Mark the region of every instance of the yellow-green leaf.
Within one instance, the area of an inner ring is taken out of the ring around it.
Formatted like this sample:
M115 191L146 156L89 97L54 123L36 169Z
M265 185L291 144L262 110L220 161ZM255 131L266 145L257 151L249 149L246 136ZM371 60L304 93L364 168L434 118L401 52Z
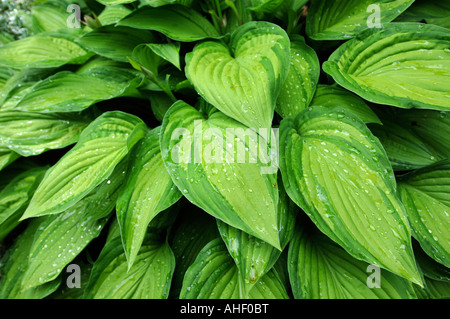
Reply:
M285 188L291 199L305 211L320 230L340 245L354 257L389 270L418 284L422 284L411 247L411 235L405 209L396 192L396 184L393 172L382 146L360 119L342 108L335 108L314 106L304 111L294 119L283 119L280 128L280 167Z
M186 75L193 84L198 93L207 101L225 114L247 126L257 129L271 127L276 101L289 70L290 48L290 41L285 31L277 25L267 22L250 22L238 28L232 33L229 47L223 43L210 41L201 43L195 46L194 50L186 55Z
M128 153L135 143L144 136L146 127L142 120L132 115L117 111L111 111L103 114L89 125L80 136L79 142L52 167L48 171L35 193L30 204L21 219L38 216L58 213L66 210L74 205L110 176L117 165Z

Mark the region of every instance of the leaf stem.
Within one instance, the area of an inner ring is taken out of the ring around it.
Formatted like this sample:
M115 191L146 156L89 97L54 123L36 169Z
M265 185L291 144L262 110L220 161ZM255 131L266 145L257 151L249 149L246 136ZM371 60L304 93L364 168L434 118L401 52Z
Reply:
M140 67L144 75L152 82L156 85L171 98L172 102L176 102L177 100L170 88L169 79L170 75L168 73L166 76L166 81L165 85L162 85L158 79L156 77L153 72L142 66Z

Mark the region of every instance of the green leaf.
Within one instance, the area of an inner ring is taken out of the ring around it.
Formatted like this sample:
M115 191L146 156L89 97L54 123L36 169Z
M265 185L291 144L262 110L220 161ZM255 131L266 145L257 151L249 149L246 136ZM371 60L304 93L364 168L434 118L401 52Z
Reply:
M450 211L450 160L446 159L430 166L417 170L399 177L399 191L402 200L406 207L413 234L425 252L438 262L450 268L450 232L448 228L448 219Z
M175 259L172 251L168 244L160 241L160 239L154 236L148 235L141 248L132 267L128 270L128 265L119 236L107 242L95 264L94 264L84 298L89 299L164 299L168 297L171 280L175 265Z
M95 238L99 235L107 220L93 220L86 209L91 204L91 208L99 208L100 205L93 205L92 201L88 204L89 200L84 199L67 211L57 215L46 216L44 221L39 228L29 252L30 260L22 282L23 289L27 289L32 288L53 280L58 277L64 268L68 264Z
M135 11L120 21L117 25L126 26L138 29L152 30L163 33L167 37L177 41L187 42L196 41L208 38L218 38L220 37L213 25L198 12L190 8L179 5L172 5L154 8L150 7L143 7Z
M426 282L426 291L428 294L429 298L434 299L446 299L450 298L450 283L435 280L429 279L427 278L425 282Z
M409 226L404 207L396 194L396 182L391 168L382 146L359 118L343 109L337 108L315 106L304 111L294 119L283 119L280 128L280 166L284 184L291 199L304 210L320 230L340 245L354 257L387 269L420 285L421 281L413 256Z
M279 9L279 14L289 15L289 12L297 14L300 9L309 1L307 0L286 0L284 1L283 1L282 5Z
M318 58L314 50L305 44L305 40L300 36L292 37L290 53L290 66L287 78L282 88L278 98L276 111L283 117L294 117L309 105L314 95L319 78L320 72L320 66Z
M221 239L218 238L208 243L200 252L194 262L187 271L183 281L183 285L180 294L180 299L239 299L239 289L238 270L228 252L226 247Z
M13 108L15 110L35 112L75 112L84 110L98 102L111 99L118 97L127 95L141 83L142 79L131 69L127 69L119 67L110 67L101 71L91 72L80 74L73 73L69 71L61 71L50 77L35 84L19 101Z
M16 159L20 157L20 155L12 151L8 148L3 146L0 146L0 171L16 160Z
M312 224L307 227L297 227L294 237L289 245L288 259L289 275L293 291L294 297L302 299L409 299L416 298L412 283L385 270L375 268L371 265L354 258L338 245L322 234ZM377 276L377 270L379 275L378 279L371 276Z
M38 155L48 150L64 148L69 145L76 143L82 131L89 123L93 119L83 114L47 114L31 112L4 111L6 112L0 112L0 125L2 129L0 132L0 146L6 147L23 156L31 156Z
M288 264L288 247L284 249L277 261L273 267L273 268L277 273L279 277L290 297L291 299L292 295L292 291L291 286L289 279Z
M164 64L164 60L158 55L153 52L150 47L145 44L140 44L134 48L131 55L128 59L132 66L137 70L144 72L148 77L151 76L153 81L158 74L159 67Z
M450 22L448 18L450 11L450 2L447 0L416 0L409 8L396 19L396 21L403 21L420 22L424 20L428 23L448 28L450 28Z
M450 35L447 29L438 26L413 23L392 23L386 25L381 29L372 29L362 32L355 38L345 43L337 49L323 65L324 71L333 77L336 82L347 89L374 103L391 105L403 108L420 108L442 110L450 110L450 81L448 81L450 72Z
M9 33L3 32L1 33L0 34L0 45L4 45L6 44L14 41L14 38Z
M58 67L67 64L83 64L93 55L74 42L61 37L54 35L39 34L15 41L0 47L0 65L21 69L32 68L47 68Z
M70 288L67 284L61 285L55 292L50 295L47 299L66 299L64 300L73 299L82 299L84 294L85 289L89 281L89 277L92 269L92 265L89 261L85 260L84 256L82 255L76 258L71 264L75 264L79 266L80 272L80 287L74 287ZM73 271L74 268L68 268L69 266L65 268L66 272ZM67 276L66 282L69 278Z
M186 271L195 260L197 256L204 246L212 240L220 237L215 219L207 214L202 210L194 206L184 208L176 225L172 231L173 235L170 245L174 253L176 260L176 266L172 282L171 294L178 297Z
M34 236L37 231L42 219L38 218L39 219L32 220L25 230L19 235L14 243L2 257L0 263L0 273L2 277L0 281L0 299L41 299L49 295L57 289L61 282L61 280L55 280L37 287L25 290L22 290L20 283L26 270L29 259L29 252L34 240Z
M172 4L180 4L187 7L191 6L191 4L196 0L140 0L142 5L148 5L152 7L158 7L167 5Z
M180 299L240 299L239 287L238 270L221 239L218 238L208 243L200 252L194 262L189 268L186 273L180 295ZM287 299L288 297L280 280L273 270L259 280L250 292L249 299Z
M129 151L145 134L145 124L138 118L129 114L117 111L105 113L94 121L83 131L77 144L67 153L49 170L33 196L30 204L21 219L32 217L58 213L66 210L82 199L101 183L108 179L119 162L127 155Z
M46 1L48 2L41 3L32 7L32 11L33 29L35 33L58 30L60 29L67 28L67 21L68 17L67 8L67 3L64 1Z
M130 155L128 172L126 181L120 193L117 203L117 216L121 231L122 240L129 266L131 267L138 253L145 236L149 224L156 215L169 207L179 200L182 196L178 189L173 183L170 176L166 170L161 155L159 142L160 126L148 132L146 136L142 140L137 143L136 147Z
M413 247L416 255L416 259L420 267L423 272L425 281L425 287L423 288L416 286L414 286L417 295L419 299L438 299L443 298L448 299L450 296L450 269L447 267L437 262L426 254L418 245Z
M306 27L306 32L311 39L318 40L339 40L351 38L355 36L362 31L371 28L379 29L383 27L388 23L392 21L410 6L415 0L383 0L377 3L370 0L342 0L338 1L326 0L317 0L312 2L307 16Z
M321 106L340 107L344 108L348 110L352 113L358 116L363 122L368 123L375 123L382 124L378 117L364 101L356 95L342 88L337 86L324 85L318 84L315 94L309 106Z
M420 247L418 242L414 242L415 245L413 246L415 254L416 260L420 268L423 273L425 278L441 281L445 282L450 283L450 269L442 264L437 262L423 251Z
M414 109L408 110L396 109L397 112L392 116L398 120L397 122L403 125L410 130L426 144L432 151L438 155L437 157L447 158L450 157L450 112L440 111Z
M106 6L113 6L121 4L126 4L135 2L137 0L98 0L96 1Z
M208 118L182 101L177 101L165 115L161 130L161 150L165 166L175 184L187 199L213 216L236 228L240 229L267 242L275 247L280 249L276 217L278 197L278 189L276 183L276 168L264 166L269 163L268 155L272 152L264 138L258 137L257 133L221 113L214 110L209 114Z
M4 87L10 78L14 75L14 71L12 69L2 66L4 67L0 67L0 91L3 95L3 91L2 93Z
M179 53L180 49L180 45L179 41L174 43L156 44L157 43L146 44L153 52L165 60L169 62L179 69L180 70L181 70L180 63L180 55Z
M9 109L7 106L8 103L8 99L12 99L16 96L23 96L23 92L27 92L34 84L43 79L53 74L54 69L50 68L51 69L28 69L12 71L9 73L7 81L4 84L2 88L0 88L0 109L1 111ZM17 100L14 105L18 102Z
M272 120L277 98L288 73L290 54L290 44L288 36L283 29L273 23L257 21L259 22L249 22L235 30L231 36L229 49L224 43L210 41L201 43L195 46L194 50L186 55L186 75L193 84L198 93L208 102L230 117L254 129L271 127Z
M123 5L115 5L113 6L106 6L103 11L102 11L98 17L98 19L103 26L110 25L114 25L126 16L130 14L133 11Z
M161 123L166 113L173 103L172 99L165 93L163 92L152 92L149 97L151 104L151 108L156 119Z
M128 62L127 57L130 56L134 48L141 43L153 42L154 40L152 33L144 30L139 30L127 27L104 26L93 30L75 41L79 44L101 56L122 62Z
M274 265L281 254L281 251L276 249L267 243L256 238L246 233L217 220L219 230L223 240L225 243L230 254L239 270L240 276L240 293L243 298L247 298L249 293L254 286ZM293 234L296 217L296 206L289 198L281 184L281 178L279 178L278 185L280 186L277 216L281 250L285 248Z
M260 13L273 13L281 6L284 1L285 0L245 0L245 6L249 8L247 9L253 11Z
M114 209L119 189L125 176L124 170L124 165L120 163L111 177L110 183L104 182L84 198L72 207L60 214L47 216L42 221L34 237L33 243L30 249L28 267L22 280L22 287L25 289L36 287L44 283L54 280L68 264L72 262L81 251L94 239L98 236L108 220L110 214Z
M20 174L10 181L0 193L0 243L19 223L19 219L25 210L33 194L43 177L48 167L42 167L38 168L34 168Z
M432 164L438 160L441 157L437 154L415 134L403 126L385 119L383 119L383 126L377 125L370 126L371 131L381 142L387 154L393 169L397 171L414 169L426 166Z
M290 299L283 284L278 274L274 268L273 268L258 281L252 289L249 294L249 299Z

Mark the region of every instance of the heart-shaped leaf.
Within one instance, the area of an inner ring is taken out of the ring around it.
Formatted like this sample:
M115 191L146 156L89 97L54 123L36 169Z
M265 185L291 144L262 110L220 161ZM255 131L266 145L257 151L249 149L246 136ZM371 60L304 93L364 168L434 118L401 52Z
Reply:
M270 167L263 165L270 162L268 156L274 151L268 146L267 139L261 138L257 133L214 109L207 117L182 101L178 101L169 109L164 118L161 130L161 150L165 166L175 184L190 201L215 217L234 227L242 230L269 243L275 247L280 249L276 215L277 211L278 191L276 180L276 167L272 170L264 171Z
M283 117L294 117L309 105L314 95L319 78L320 72L320 66L318 58L314 50L307 45L301 36L292 37L290 53L290 67L288 75L277 100L277 106L276 111Z
M166 209L180 199L182 195L172 181L170 176L165 169L160 150L159 140L160 128L158 127L148 132L146 136L136 145L136 147L130 155L128 172L126 181L121 191L117 203L117 216L120 226L122 239L129 266L131 267L138 253L145 236L149 224L158 213Z
M241 299L243 298L240 292L238 269L228 252L226 247L221 239L218 238L208 243L200 252L194 262L189 268L184 278L183 285L180 294L180 299ZM288 296L276 272L272 270L258 281L250 292L248 298L253 299L288 299Z
M445 266L450 267L450 233L448 225L450 210L450 159L446 159L430 166L411 172L399 178L399 192L407 210L413 234L425 252L437 261Z
M422 284L414 259L411 244L411 236L405 208L397 196L395 179L386 155L381 145L359 118L343 109L317 106L303 111L296 119L283 119L280 128L280 166L286 191L293 201L303 209L318 227L323 232L349 252L354 257L385 268L418 284Z
M411 299L416 297L414 291L412 283L400 277L362 261L356 259L349 255L345 250L318 231L312 224L308 227L297 227L295 234L289 246L289 275L292 286L294 297L302 299Z
M415 23L393 23L385 25L382 29L370 29L363 32L353 39L340 46L323 65L324 71L333 77L336 82L347 89L374 103L391 105L403 108L418 108L444 110L450 110L450 83L449 79L450 69L450 35L447 29L438 26Z
M210 41L201 43L195 46L194 50L186 55L186 75L190 80L199 94L208 102L230 117L252 128L266 128L271 127L273 115L279 93L288 73L290 54L290 41L285 31L278 26L267 22L249 22L232 32L229 48L223 43Z
M380 28L393 20L409 7L415 0L393 0L381 1L377 3L370 0L317 0L312 2L307 16L306 29L308 36L315 40L338 40L351 38L367 28Z
M59 213L74 205L110 176L117 165L127 154L132 147L145 135L146 125L138 118L129 114L117 111L105 113L95 120L83 131L77 144L56 163L53 167L49 169L34 195L29 206L21 219L38 216Z

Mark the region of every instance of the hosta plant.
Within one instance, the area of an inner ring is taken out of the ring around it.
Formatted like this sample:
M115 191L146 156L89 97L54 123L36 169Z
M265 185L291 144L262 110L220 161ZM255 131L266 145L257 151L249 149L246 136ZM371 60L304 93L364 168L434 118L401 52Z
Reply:
M366 1L238 0L37 0L20 12L3 0L0 22L14 13L30 23L21 36L2 27L0 37L0 298L5 299L83 299L173 299L224 298L255 299L335 298L441 298L450 297L450 56L449 1L401 0Z

